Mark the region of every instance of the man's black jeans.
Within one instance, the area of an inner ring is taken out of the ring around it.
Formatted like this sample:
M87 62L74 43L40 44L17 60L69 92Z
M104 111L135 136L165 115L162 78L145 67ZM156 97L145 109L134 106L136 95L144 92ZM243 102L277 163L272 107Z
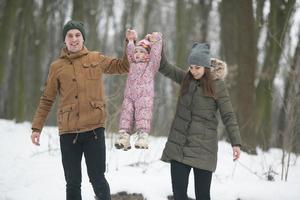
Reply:
M188 184L190 171L192 167L176 161L171 160L171 170L172 186L174 198L174 200L188 200L187 191ZM211 183L212 173L211 171L204 170L196 168L193 168L194 174L194 178L195 192L196 200L210 200L210 187Z
M104 175L106 167L106 156L105 145L104 128L98 128L91 131L76 134L64 134L60 136L60 145L61 149L62 159L66 183L66 200L81 200L81 182L82 178L81 171L81 165L82 155L84 154L85 159L89 178L96 196L97 196L99 200L110 200L110 189L107 181Z

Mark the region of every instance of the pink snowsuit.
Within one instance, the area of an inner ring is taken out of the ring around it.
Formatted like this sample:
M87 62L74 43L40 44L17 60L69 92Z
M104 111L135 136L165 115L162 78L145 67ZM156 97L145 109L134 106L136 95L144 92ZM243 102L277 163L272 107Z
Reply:
M133 129L132 126L135 121L136 130L140 130L150 134L152 115L152 111L154 95L154 81L155 75L159 68L161 58L162 40L160 36L159 40L152 44L151 48L148 62L135 62L134 58L134 54L135 46L133 42L129 42L127 46L127 52L128 60L130 64L130 68L129 73L127 79L122 108L120 119L119 128L120 129L126 130L127 133L131 133Z

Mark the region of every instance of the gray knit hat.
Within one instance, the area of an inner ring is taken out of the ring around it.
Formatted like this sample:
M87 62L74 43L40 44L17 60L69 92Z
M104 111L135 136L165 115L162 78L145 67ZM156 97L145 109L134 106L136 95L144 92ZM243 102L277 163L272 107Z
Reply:
M68 21L64 26L63 29L63 42L65 39L66 35L69 30L74 29L78 29L81 33L83 37L83 40L85 40L85 33L84 24L81 22L73 20Z
M188 65L196 65L210 68L210 58L211 60L210 53L210 45L207 43L194 43L191 50L190 54L189 54L187 62L188 62Z

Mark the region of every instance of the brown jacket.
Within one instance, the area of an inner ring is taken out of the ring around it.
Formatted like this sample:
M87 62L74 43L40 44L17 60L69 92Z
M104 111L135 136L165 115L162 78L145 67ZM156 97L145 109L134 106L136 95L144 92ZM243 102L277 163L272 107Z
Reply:
M69 55L66 49L62 49L60 57L51 64L46 84L32 123L32 130L41 131L48 114L56 98L58 93L60 97L57 113L57 120L60 134L84 132L90 130L100 127L105 127L106 112L104 98L104 90L102 76L103 73L110 74L118 74L127 73L129 69L129 65L125 54L122 59L116 59L102 55L98 52L90 52L85 46L84 49L77 53Z

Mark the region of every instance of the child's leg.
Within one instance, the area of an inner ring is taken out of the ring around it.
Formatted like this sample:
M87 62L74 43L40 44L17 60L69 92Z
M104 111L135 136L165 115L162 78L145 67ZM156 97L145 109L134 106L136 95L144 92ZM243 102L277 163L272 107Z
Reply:
M153 97L151 96L146 96L139 98L136 100L135 107L135 111L136 129L147 133L150 133L151 128L152 116L153 101Z
M130 133L132 129L133 119L134 110L133 103L131 99L125 97L123 101L122 108L119 125L119 134L118 138L115 142L115 147L118 149L128 150L131 148L130 141Z
M136 119L135 117L136 123L136 128L138 131L138 139L135 144L136 149L137 148L144 149L148 149L148 145L149 141L148 140L148 136L150 132L151 126L152 117L153 97L151 96L144 96L146 97L139 98L136 103L136 109L135 113Z
M134 114L134 105L132 99L124 97L121 114L120 116L119 127L120 130L124 130L128 133L131 133L132 129L133 120Z

